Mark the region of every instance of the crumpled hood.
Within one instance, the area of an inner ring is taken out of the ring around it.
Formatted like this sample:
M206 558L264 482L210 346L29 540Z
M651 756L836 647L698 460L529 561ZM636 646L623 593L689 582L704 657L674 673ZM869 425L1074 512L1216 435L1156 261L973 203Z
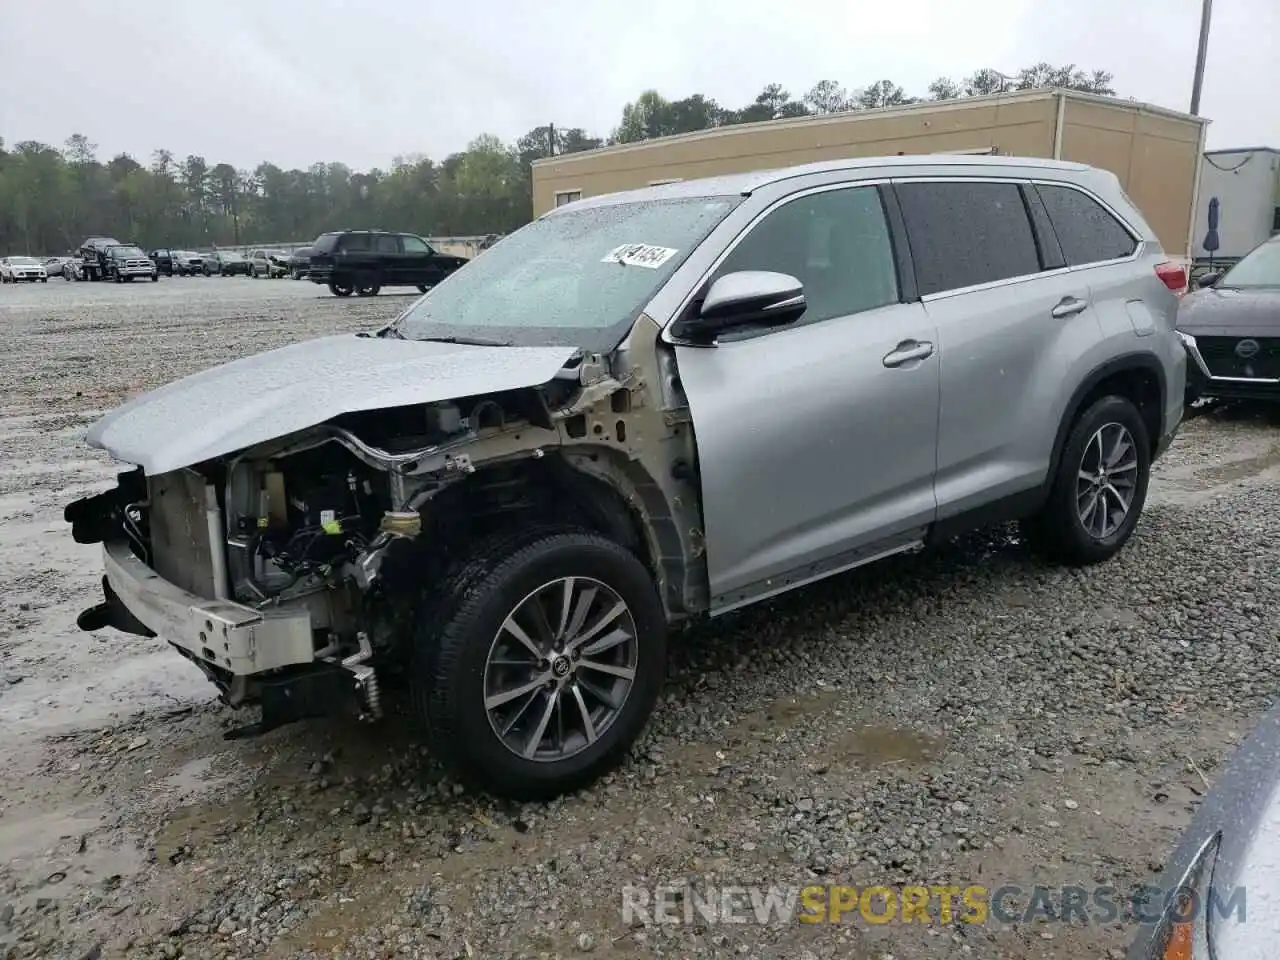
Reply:
M87 432L86 442L109 452L115 459L140 466L148 475L156 475L221 456L321 424L342 414L432 402L540 385L549 381L577 351L570 347L491 347L344 335L337 335L298 343L208 369L137 397L104 417Z

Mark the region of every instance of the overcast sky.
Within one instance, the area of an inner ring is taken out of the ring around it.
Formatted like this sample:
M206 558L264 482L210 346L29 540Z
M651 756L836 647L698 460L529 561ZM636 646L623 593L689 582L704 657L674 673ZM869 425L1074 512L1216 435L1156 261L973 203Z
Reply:
M855 88L888 77L918 95L940 74L958 78L983 66L1009 73L1039 60L1112 71L1118 94L1185 111L1189 104L1201 0L829 0L645 0L372 0L344 3L339 0L59 0L53 3L0 0L0 134L9 145L28 138L60 145L72 132L86 133L104 159L123 151L145 161L157 146L250 168L265 159L286 167L338 160L358 169L388 166L393 156L420 152L439 159L486 131L510 140L547 121L604 135L616 124L623 104L649 86L674 99L699 91L732 108L748 102L769 82L780 82L796 97L825 77ZM1280 145L1280 1L1216 0L1201 113L1211 119L1209 147Z

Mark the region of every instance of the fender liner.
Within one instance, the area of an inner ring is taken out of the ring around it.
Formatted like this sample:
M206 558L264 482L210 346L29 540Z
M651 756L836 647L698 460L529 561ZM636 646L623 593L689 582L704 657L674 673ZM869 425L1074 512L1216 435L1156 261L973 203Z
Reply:
M1167 396L1167 385L1165 372L1156 355L1146 352L1132 352L1115 357L1098 366L1085 377L1072 393L1058 427L1045 486L1046 491L1052 484L1059 466L1067 434L1082 410L1085 399L1103 381L1115 375L1131 372L1151 373L1157 383L1159 398L1160 435L1150 438L1152 459L1166 430L1165 424Z

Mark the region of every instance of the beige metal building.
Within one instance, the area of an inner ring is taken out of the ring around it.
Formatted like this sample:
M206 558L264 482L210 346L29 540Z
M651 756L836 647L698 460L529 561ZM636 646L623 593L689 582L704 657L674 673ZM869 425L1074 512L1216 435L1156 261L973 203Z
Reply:
M579 198L666 182L850 157L940 153L976 153L1063 159L1090 164L1114 172L1172 256L1189 256L1207 120L1142 103L1049 88L949 101L730 126L539 160L533 164L534 216Z

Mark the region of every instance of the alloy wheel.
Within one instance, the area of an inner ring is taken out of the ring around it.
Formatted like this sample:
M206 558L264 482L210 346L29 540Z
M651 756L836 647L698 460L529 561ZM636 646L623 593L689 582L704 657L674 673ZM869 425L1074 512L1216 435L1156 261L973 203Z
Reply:
M547 762L563 761L594 745L620 715L636 679L639 650L635 620L626 602L612 589L597 579L565 576L542 585L522 599L506 617L491 644L484 669L485 709L494 733L509 751L527 760Z
M1085 446L1078 469L1076 492L1078 516L1085 531L1092 537L1099 540L1109 537L1119 529L1128 515L1135 496L1139 465L1137 444L1128 429L1121 424L1113 422L1100 427Z

